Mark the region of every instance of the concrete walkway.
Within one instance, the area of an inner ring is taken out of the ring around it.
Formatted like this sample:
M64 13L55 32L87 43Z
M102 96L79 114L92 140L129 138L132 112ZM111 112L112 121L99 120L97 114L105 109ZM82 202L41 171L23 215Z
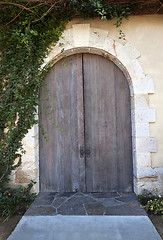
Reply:
M59 215L55 216L24 216L19 223L14 231L7 240L161 240L161 238L157 232L153 225L147 216L66 216Z

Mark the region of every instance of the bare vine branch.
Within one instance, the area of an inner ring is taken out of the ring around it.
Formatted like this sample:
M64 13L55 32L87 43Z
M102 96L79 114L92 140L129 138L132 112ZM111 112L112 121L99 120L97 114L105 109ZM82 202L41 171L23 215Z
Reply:
M163 3L159 0L158 1L160 5L159 10L158 8L157 13L159 12L162 7L163 9Z
M22 8L33 13L34 13L31 9L26 7L23 5L11 2L2 2L1 0L0 4L5 4L17 6L17 7Z
M20 12L12 19L10 20L12 21L10 21L6 24L3 26L3 28L10 24L11 23L23 12L25 8L30 2L28 2Z

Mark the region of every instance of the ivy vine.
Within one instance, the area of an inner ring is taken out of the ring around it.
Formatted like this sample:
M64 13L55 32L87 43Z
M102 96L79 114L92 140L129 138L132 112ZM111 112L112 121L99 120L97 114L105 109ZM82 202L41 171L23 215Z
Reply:
M76 16L87 18L100 17L105 20L116 19L116 27L120 26L123 18L128 18L131 12L134 8L134 1L124 5L109 5L107 0L69 0L65 1L61 0L35 1L29 1L5 0L0 3L0 63L0 187L3 187L9 180L11 172L21 165L21 159L24 152L22 144L22 140L28 132L31 127L39 121L34 117L37 113L36 107L40 104L39 91L43 84L43 80L48 69L45 67L43 70L41 67L46 57L50 50L50 45L58 41L65 27L66 23Z

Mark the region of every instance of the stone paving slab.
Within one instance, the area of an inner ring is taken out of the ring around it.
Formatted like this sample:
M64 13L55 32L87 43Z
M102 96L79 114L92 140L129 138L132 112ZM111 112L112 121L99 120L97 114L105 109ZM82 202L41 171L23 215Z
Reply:
M133 193L74 193L67 193L41 192L31 206L27 211L25 215L28 216L32 216L59 215L57 214L64 215L123 215L129 215L127 216L133 215L137 216L138 215L147 215L144 209L140 208L140 204L137 199L136 195Z
M161 240L161 238L157 232L153 225L147 216L61 216L24 216L8 239L9 240Z

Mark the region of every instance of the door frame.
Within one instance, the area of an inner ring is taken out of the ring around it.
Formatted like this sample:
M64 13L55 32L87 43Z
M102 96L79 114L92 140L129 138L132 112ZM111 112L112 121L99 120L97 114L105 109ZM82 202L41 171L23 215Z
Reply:
M155 109L150 109L148 99L148 94L154 93L154 83L152 78L144 73L138 59L140 55L130 43L126 43L124 46L118 42L108 37L105 30L100 29L99 35L104 36L99 45L98 41L93 43L89 40L88 44L82 43L81 39L77 40L77 36L74 31L79 31L80 25L84 24L75 24L72 29L65 30L63 35L65 36L64 40L60 40L64 42L61 46L59 44L55 46L49 55L46 59L42 67L48 66L51 67L58 61L66 56L68 56L77 53L91 53L101 55L106 58L112 61L119 67L126 77L130 88L131 106L132 139L132 150L133 172L133 184L134 192L137 194L141 193L142 189L142 178L146 175L150 175L152 170L152 166L145 167L146 172L144 174L143 161L151 162L151 152L157 152L157 147L156 138L150 137L149 130L149 122L155 122ZM35 164L36 168L35 173L37 184L35 188L35 192L39 192L39 133L37 124L33 129L34 141L34 152ZM93 34L97 36L97 32L93 28L91 29L89 24L85 24L84 23L85 27L89 27ZM141 127L142 123L146 127L146 131L141 131ZM64 47L65 51L61 53L61 51ZM140 107L141 102L143 102L143 106ZM147 189L149 184L147 181ZM82 38L85 38L84 34Z

